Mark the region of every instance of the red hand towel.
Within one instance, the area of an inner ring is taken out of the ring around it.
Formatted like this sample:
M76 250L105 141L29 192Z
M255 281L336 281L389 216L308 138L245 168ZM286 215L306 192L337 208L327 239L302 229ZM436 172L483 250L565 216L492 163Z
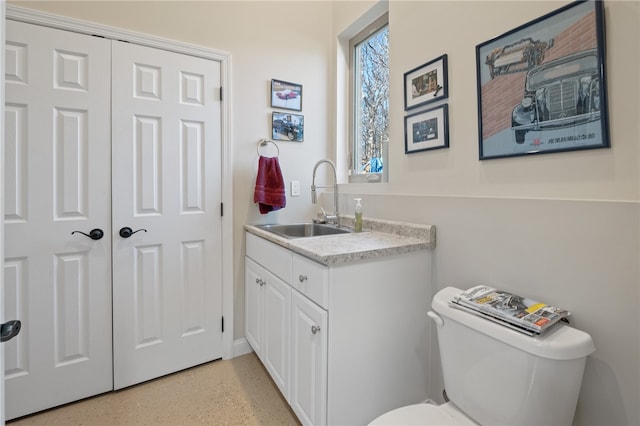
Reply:
M278 210L286 206L285 186L277 157L268 157L260 156L254 194L254 202L259 204L259 210L262 215L272 211Z

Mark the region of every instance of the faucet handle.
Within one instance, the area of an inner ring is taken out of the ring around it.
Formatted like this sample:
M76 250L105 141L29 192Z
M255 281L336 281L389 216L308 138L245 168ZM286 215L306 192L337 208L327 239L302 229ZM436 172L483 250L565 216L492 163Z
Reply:
M325 217L326 223L333 224L339 224L338 221L338 216L337 214L333 214L331 215L326 215Z
M317 214L317 218L312 219L313 223L326 223L327 215L324 209L321 207Z

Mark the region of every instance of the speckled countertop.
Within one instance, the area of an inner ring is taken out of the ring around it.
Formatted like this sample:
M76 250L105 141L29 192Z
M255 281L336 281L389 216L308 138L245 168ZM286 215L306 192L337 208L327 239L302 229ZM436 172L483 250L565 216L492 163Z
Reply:
M435 226L366 218L363 222L363 232L292 239L285 238L252 225L244 225L245 231L265 239L325 265L331 265L384 256L406 253L421 250L435 248ZM346 215L341 217L341 225L353 227L353 216Z

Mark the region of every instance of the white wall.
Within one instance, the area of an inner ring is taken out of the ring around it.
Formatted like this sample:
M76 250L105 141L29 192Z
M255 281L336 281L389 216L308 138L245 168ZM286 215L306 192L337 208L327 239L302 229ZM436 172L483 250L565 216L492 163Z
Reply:
M640 5L639 1L606 1L610 118L612 148L478 162L475 72L475 45L564 5L567 1L497 1L391 1L389 5L391 56L391 183L387 185L342 185L342 204L353 208L352 197L364 193L364 215L437 225L438 245L434 252L433 291L448 285L467 287L479 283L490 283L573 310L578 327L592 334L598 351L588 361L576 422L580 425L640 425L640 320L638 312L640 271L640 155L638 150L640 114L639 99ZM239 1L179 2L28 2L15 4L223 50L232 53L233 116L235 327L236 338L243 337L244 320L243 223L306 220L315 212L309 198L312 165L319 159L334 154L333 139L343 137L334 105L343 105L344 93L331 93L341 87L334 71L338 54L336 38L376 2L372 1L301 1L293 2ZM256 142L270 133L269 81L272 77L304 84L305 143L279 142L285 180L300 179L303 196L289 199L287 209L261 217L251 200L257 159ZM410 155L404 155L402 85L403 73L446 52L449 56L451 148ZM432 347L434 363L429 381L433 399L439 397L441 387L436 345Z
M575 425L640 425L640 318L638 314L640 271L640 204L639 104L640 2L606 1L605 6L607 33L606 47L612 148L485 161L478 160L475 46L563 5L568 2L389 1L391 69L391 110L390 183L386 185L345 185L342 189L342 203L353 207L353 196L364 197L364 215L437 225L437 246L433 255L432 293L446 286L465 288L482 283L491 284L572 310L576 326L592 334L597 350L588 360ZM403 73L447 52L449 61L450 149L404 155ZM432 398L440 400L442 386L436 339L432 339L432 373L429 379ZM333 13L344 22L351 6L336 2ZM345 29L334 26L335 36Z

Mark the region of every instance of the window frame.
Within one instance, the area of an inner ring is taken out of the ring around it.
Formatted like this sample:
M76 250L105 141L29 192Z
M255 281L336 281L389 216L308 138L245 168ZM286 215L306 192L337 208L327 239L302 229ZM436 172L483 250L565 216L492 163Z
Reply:
M349 58L348 68L349 76L349 81L348 126L348 158L349 168L348 179L349 183L384 183L388 182L388 142L383 142L382 148L383 168L383 172L359 172L356 158L358 151L356 144L358 137L359 126L357 124L358 111L356 111L356 97L359 93L359 87L357 86L356 69L356 47L362 42L378 32L385 27L389 28L389 16L387 11L374 20L348 40Z

